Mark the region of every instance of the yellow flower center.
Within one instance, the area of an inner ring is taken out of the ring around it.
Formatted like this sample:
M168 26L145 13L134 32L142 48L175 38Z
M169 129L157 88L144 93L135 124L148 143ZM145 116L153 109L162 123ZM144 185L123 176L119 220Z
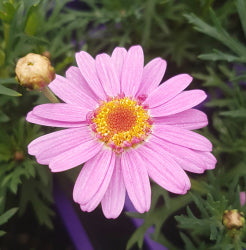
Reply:
M91 127L97 138L104 142L104 143L112 148L116 152L121 153L125 149L133 146L145 140L151 132L152 121L146 109L146 107L142 106L140 101L133 98L125 97L114 97L107 101L103 101L97 109L90 116L90 123Z

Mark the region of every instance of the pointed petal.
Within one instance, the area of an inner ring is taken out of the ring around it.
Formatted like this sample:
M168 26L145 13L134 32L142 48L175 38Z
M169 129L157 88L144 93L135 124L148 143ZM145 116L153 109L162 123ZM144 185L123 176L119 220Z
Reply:
M86 116L87 114L90 110L81 107L63 103L57 103L53 104L42 104L35 107L32 112L33 115L38 116L42 118L53 120L68 122L81 122L86 120Z
M76 75L72 81L70 81L63 77L57 74L55 80L50 83L49 87L60 99L69 104L76 105L89 109L95 108L97 104L95 100L94 100L79 87L78 82L79 81L81 77L80 77Z
M87 122L76 122L62 121L58 121L44 118L34 115L32 111L28 113L26 119L28 122L41 125L55 127L64 127L62 128L77 127L86 126L87 124Z
M95 65L95 61L87 52L83 51L76 53L76 60L82 75L88 84L88 85L92 90L101 100L105 100L106 99L106 95L102 86L97 76L96 68Z
M121 89L125 94L127 96L135 96L140 86L143 71L144 59L143 51L141 46L132 46L128 51L128 52L125 58L123 67L122 71L121 84Z
M123 66L125 58L125 57L127 54L127 52L125 48L120 47L116 47L113 52L111 56L112 64L113 64L115 69L118 76L118 78L121 82L122 70Z
M147 95L151 93L157 88L161 81L164 75L166 68L166 61L160 58L156 58L152 60L144 67L143 72L141 86L141 88L139 88L137 96L138 95L147 94Z
M191 83L192 79L191 75L185 74L181 74L173 77L164 82L149 95L145 102L149 105L150 108L158 107L158 106L162 105L170 100L174 97L176 96L182 91Z
M153 131L153 135L175 144L183 146L189 148L202 151L212 151L212 145L210 141L208 139L201 135L192 131L191 131L177 127L172 126L168 125L159 124L155 124L154 130Z
M79 68L74 66L71 66L66 72L66 78L67 78L69 82L73 83L76 87L80 88L81 91L85 94L91 98L95 101L97 102L98 101L98 97L95 94L91 89L86 81L83 77Z
M107 190L103 198L101 203L103 212L106 218L112 218L114 219L118 217L122 211L124 206L125 198L125 194L126 192L123 177L121 166L120 157L116 157L116 160L113 174Z
M150 108L150 112L152 117L157 117L166 116L178 113L189 109L199 104L206 99L207 96L205 92L201 90L191 90L189 91L184 91L169 101L160 106L152 108Z
M110 56L104 53L105 54L101 54L96 57L96 66L98 77L99 78L104 89L107 95L112 96L112 97L115 96L120 93L120 82L113 65L111 61L111 60Z
M183 129L187 129L192 130L201 128L207 126L208 123L207 116L206 114L199 110L193 109L189 109L182 112L175 114L167 116L161 117L156 117L154 120L155 124L158 123L167 125L171 125L183 128Z
M121 163L123 176L126 189L128 193L129 197L137 211L141 213L148 211L150 207L151 197L151 192L149 179L145 164L144 162L133 149L130 151L126 151L122 154Z
M170 156L156 144L152 143L147 143L138 148L137 151L141 156L146 165L149 176L159 185L165 189L171 192L179 194L185 194L190 188L190 181L188 177L184 171Z
M85 142L62 153L51 159L49 166L52 172L59 172L67 170L77 166L87 161L96 155L102 148L103 144L102 144L97 140L93 139Z
M181 166L181 168L187 171L195 173L202 173L207 169L206 164L199 154L196 153L199 151L195 151L191 149L174 144L167 141L162 140L162 139L155 136L152 136L149 142L160 145L160 151L164 150L167 153Z
M92 204L88 204L96 206L95 205L99 204L105 193L111 179L115 164L115 153L111 150L105 149L107 150L102 150L94 157L87 162L86 162L79 175L76 181L73 192L73 197L74 201L80 204L89 206L88 205L87 203L92 201Z

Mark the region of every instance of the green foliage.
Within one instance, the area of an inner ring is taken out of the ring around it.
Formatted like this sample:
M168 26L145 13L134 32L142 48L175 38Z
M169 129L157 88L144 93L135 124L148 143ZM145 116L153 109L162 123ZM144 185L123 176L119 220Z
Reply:
M8 210L7 211L0 215L0 226L1 226L6 223L7 223L10 218L18 211L18 208L12 208ZM2 230L0 230L0 237L4 235L6 232ZM3 202L3 198L0 197L0 207L1 207Z
M28 204L32 206L35 213L40 224L43 224L51 228L52 228L51 216L53 215L53 211L49 207L52 202L51 187L51 173L46 169L42 169L33 159L27 158L27 144L37 136L41 134L38 126L34 126L24 123L26 122L22 119L15 123L15 128L9 132L5 127L0 128L1 139L0 144L0 162L1 166L0 171L0 187L1 191L0 196L3 204L1 208L2 212L4 209L4 201L9 197L14 196L19 197L15 205L19 207L19 215L23 214Z

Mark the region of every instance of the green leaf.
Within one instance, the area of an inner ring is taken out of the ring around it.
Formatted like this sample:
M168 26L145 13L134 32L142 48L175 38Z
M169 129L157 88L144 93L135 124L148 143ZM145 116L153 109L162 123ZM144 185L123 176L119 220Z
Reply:
M244 34L244 35L246 39L246 18L245 20L246 12L246 4L245 0L237 0L236 3L237 10L239 15L240 19Z
M246 118L246 109L237 109L239 110L227 111L221 112L218 114L225 116L235 118Z
M5 223L17 212L18 208L13 208L11 209L10 209L6 212L0 216L0 225L4 224Z
M246 59L246 50L245 46L235 39L230 35L229 35L225 29L223 29L219 23L219 21L212 10L210 10L210 13L213 18L214 23L217 23L216 27L214 27L208 24L194 14L186 14L184 15L190 23L194 25L194 29L211 37L219 41L235 53L242 58Z
M227 54L218 50L214 50L213 49L214 53L202 54L197 57L203 60L207 60L216 61L221 60L231 62L241 62L242 60L242 58L229 54Z
M6 87L1 84L0 85L0 94L11 96L20 96L23 95L13 90Z

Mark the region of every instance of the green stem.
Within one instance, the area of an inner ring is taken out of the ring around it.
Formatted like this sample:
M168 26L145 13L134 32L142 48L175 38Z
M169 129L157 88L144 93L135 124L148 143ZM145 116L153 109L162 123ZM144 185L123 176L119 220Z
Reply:
M45 96L51 101L49 102L55 103L59 103L59 101L50 89L46 86L42 91Z

